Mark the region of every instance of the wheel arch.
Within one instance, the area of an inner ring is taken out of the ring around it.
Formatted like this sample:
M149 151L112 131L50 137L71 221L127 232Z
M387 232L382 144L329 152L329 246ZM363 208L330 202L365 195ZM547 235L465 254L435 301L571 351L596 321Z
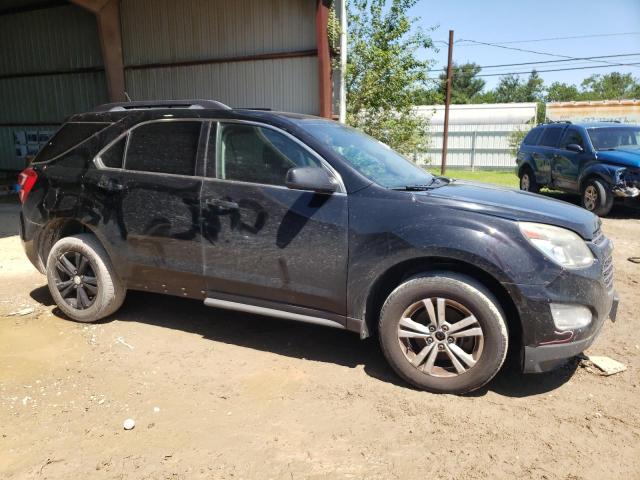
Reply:
M475 280L484 286L494 295L503 311L509 332L509 339L510 349L520 349L522 345L522 326L518 310L509 293L495 276L480 267L461 260L441 257L423 257L404 261L390 267L380 275L369 289L363 314L366 331L365 336L374 335L377 331L380 311L389 294L398 286L415 275L439 271L453 272L465 275Z

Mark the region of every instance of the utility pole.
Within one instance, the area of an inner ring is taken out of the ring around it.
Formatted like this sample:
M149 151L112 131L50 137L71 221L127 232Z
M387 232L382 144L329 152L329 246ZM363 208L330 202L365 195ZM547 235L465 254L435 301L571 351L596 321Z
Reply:
M441 163L441 175L444 175L446 170L446 164L448 143L449 115L449 111L451 98L452 82L452 61L454 37L454 31L449 29L448 57L446 87L445 110L444 120L443 141Z

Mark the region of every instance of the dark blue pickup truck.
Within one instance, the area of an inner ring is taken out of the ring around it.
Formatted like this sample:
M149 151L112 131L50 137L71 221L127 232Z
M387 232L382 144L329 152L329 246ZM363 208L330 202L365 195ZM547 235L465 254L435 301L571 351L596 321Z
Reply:
M583 207L590 211L601 216L606 216L613 206L614 198L631 198L640 196L640 126L610 122L573 124L569 122L555 122L537 126L526 135L518 151L516 172L520 179L520 189L537 193L541 187L548 187L559 190L581 194Z

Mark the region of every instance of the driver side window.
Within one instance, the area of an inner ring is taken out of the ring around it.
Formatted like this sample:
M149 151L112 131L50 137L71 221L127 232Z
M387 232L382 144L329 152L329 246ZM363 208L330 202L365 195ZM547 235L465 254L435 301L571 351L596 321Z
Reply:
M573 128L569 128L565 134L560 146L561 149L566 149L568 145L572 144L576 144L584 149L585 147L584 141L581 133L577 129Z
M272 129L253 125L227 123L220 124L219 141L217 149L217 178L263 184L284 186L288 170L295 167L320 167L319 161L301 146L284 135Z

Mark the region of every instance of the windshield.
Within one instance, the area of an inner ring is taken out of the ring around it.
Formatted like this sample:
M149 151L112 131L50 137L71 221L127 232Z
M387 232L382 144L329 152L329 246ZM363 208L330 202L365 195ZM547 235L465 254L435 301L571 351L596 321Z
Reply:
M626 127L614 127L592 128L587 129L590 138L594 148L597 150L610 150L622 147L640 148L640 127L632 126Z
M412 163L383 143L355 129L333 121L313 120L302 120L296 123L314 137L330 147L360 173L377 184L387 188L399 188L418 185L428 185L432 183L434 177Z

